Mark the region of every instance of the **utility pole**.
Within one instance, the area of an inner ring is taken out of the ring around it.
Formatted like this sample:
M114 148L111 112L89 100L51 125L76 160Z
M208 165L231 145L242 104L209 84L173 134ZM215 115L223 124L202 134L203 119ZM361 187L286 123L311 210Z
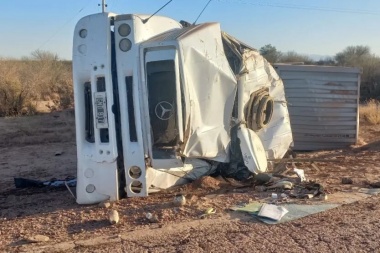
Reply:
M102 7L102 12L104 13L106 10L107 5L105 1L106 0L102 0L102 5L101 3Z

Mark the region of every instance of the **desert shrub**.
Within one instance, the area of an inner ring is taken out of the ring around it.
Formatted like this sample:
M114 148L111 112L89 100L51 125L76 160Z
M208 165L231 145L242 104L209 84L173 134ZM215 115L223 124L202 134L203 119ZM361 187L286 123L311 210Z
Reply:
M380 102L372 99L373 100L370 100L366 103L360 106L360 117L370 124L375 125L380 124Z
M33 52L31 57L25 57L21 60L5 59L0 59L0 116L15 116L23 114L34 114L37 102L42 100L47 101L52 101L54 105L52 109L65 109L73 106L73 96L71 62L66 61L62 61L54 54L44 51L38 51Z
M288 51L290 52L282 53L282 54L279 60L283 63L300 63L309 64L313 64L313 60L308 56L306 55L300 54L294 51Z
M361 99L366 100L369 98L380 98L380 57L372 53L370 47L366 46L362 46L350 46L346 48L342 51L336 54L335 58L337 65L342 66L358 67L362 69L361 82Z

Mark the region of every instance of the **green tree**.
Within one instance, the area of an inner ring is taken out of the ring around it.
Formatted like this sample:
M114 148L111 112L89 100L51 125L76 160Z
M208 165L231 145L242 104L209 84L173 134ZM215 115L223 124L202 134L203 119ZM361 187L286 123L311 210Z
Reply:
M271 63L275 63L278 62L281 57L282 53L276 49L277 48L271 45L272 44L268 44L260 48L260 53L267 61Z

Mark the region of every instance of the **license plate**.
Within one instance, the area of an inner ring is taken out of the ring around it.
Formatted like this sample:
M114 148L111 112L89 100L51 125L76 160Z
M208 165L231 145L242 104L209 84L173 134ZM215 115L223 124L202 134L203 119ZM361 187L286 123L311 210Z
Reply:
M104 128L108 128L107 106L106 99L106 93L104 92L96 92L95 95L94 102L94 106L96 115L96 128L100 129Z

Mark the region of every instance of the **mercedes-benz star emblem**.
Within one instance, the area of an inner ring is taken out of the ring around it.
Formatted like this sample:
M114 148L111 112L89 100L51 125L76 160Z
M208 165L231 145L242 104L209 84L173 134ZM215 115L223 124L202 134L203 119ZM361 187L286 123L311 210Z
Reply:
M173 105L166 101L162 101L158 103L155 108L155 115L161 120L166 120L170 119L174 112L173 109Z

